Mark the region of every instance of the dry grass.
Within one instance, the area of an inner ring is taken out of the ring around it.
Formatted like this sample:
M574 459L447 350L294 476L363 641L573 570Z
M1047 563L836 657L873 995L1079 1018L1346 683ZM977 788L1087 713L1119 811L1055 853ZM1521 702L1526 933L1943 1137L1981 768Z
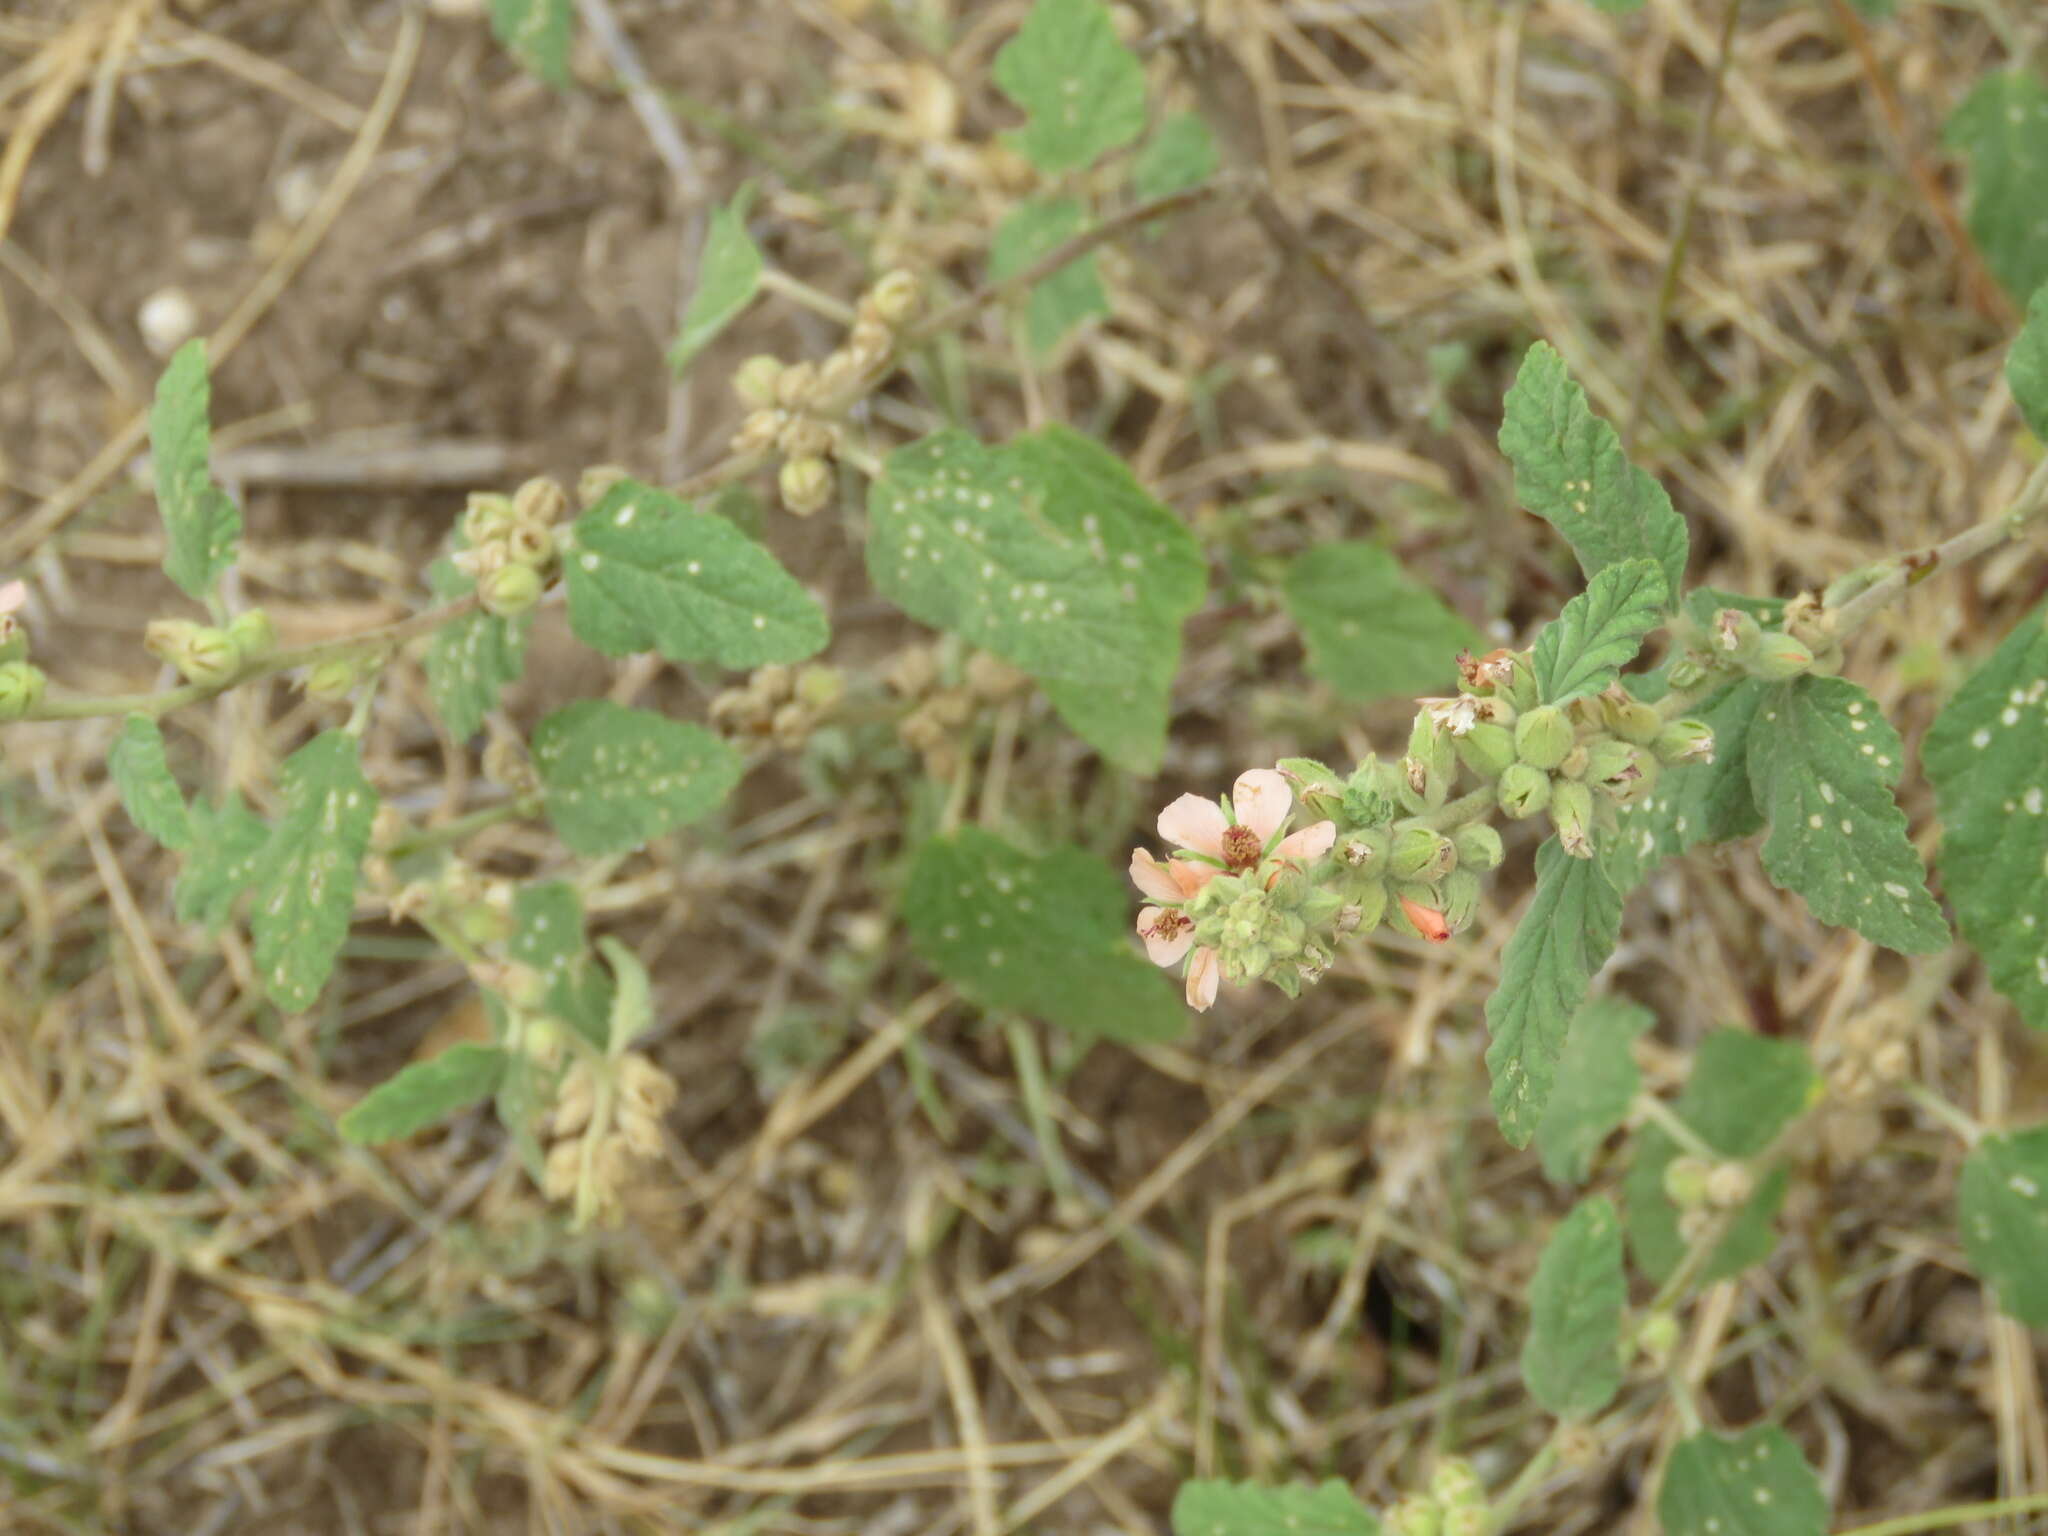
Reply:
M1512 1363L1537 1244L1566 1197L1490 1128L1479 1015L1524 884L1509 873L1474 932L1446 953L1393 942L1359 952L1303 1002L1232 996L1175 1048L1100 1050L985 1024L921 974L886 926L906 826L935 809L909 760L861 737L847 762L769 763L719 830L607 871L593 911L655 970L664 1025L652 1050L683 1083L668 1156L618 1233L570 1235L484 1119L374 1155L338 1143L333 1117L410 1053L474 1025L466 978L408 929L366 921L322 1009L281 1019L261 1004L241 937L210 944L169 917L170 861L128 827L101 772L104 729L8 729L0 1082L0 1448L7 1531L1154 1532L1185 1474L1337 1475L1386 1500L1452 1449L1499 1481L1544 1437ZM940 373L877 403L878 429L908 436L964 381L983 430L1068 419L1113 439L1219 552L1217 594L1193 623L1170 762L1153 786L1104 777L1033 705L976 724L974 806L986 820L1119 852L1158 801L1284 751L1355 752L1403 727L1399 705L1355 719L1307 686L1265 572L1309 539L1375 532L1469 615L1525 634L1570 588L1555 540L1517 510L1492 438L1502 386L1528 338L1548 336L1690 517L1701 579L1776 594L1973 523L2018 484L1999 323L1937 197L1939 116L1983 70L2044 40L2040 15L2017 0L1917 5L1866 35L1878 91L1841 6L1749 0L1721 65L1723 5L1666 0L1621 23L1573 0L1492 9L1446 0L1228 0L1197 39L1179 3L1136 6L1159 98L1203 105L1259 200L1208 209L1106 258L1116 314L1056 370L1032 373L995 317L972 324ZM912 255L966 290L1020 178L986 72L1020 5L609 3L657 91L612 92L602 46L583 62L596 88L559 101L518 77L474 21L371 3L44 1L1 21L0 546L36 583L39 648L72 687L147 687L135 632L165 602L151 508L124 480L154 364L135 339L140 298L177 282L219 321L220 418L249 453L246 584L299 639L403 612L465 472L621 462L674 479L716 460L734 415L722 376L748 350L822 351L825 322L776 298L663 399L661 363L703 207L758 174L771 256L816 288L849 297L868 258ZM1952 1231L1954 1143L1903 1101L1833 1115L1811 1142L1774 1262L1700 1300L1681 1362L1711 1416L1783 1418L1821 1468L1843 1523L2048 1486L2039 1350L1962 1272ZM1910 1040L1921 1079L1988 1122L2042 1112L2048 1077L1974 967L1951 955L1907 962L1816 926L1738 849L1667 872L1637 899L1608 984L1657 1009L1648 1080L1668 1091L1704 1029L1735 1022L1833 1047L1873 1022ZM1956 669L2041 593L2040 563L2018 550L1916 593L1859 638L1849 664L1914 738ZM1524 1515L1551 1533L1653 1529L1643 1491L1678 1430L1663 1384L1644 1376ZM418 676L398 674L369 738L379 787L430 821L475 804L472 765L431 729ZM176 751L215 782L252 786L321 712L278 689L178 719ZM863 592L856 545L821 522L769 537L831 595L848 665L879 668L906 636ZM517 719L589 690L700 713L705 690L664 669L601 666L544 623ZM506 874L555 868L551 839L510 827L478 838L476 861ZM1427 348L1470 349L1434 426Z

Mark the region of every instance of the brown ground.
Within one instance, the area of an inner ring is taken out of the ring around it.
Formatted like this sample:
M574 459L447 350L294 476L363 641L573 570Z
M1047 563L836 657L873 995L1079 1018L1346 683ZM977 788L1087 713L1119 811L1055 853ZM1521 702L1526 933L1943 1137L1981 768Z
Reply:
M1041 1037L1053 1092L1027 1104L1012 1039L948 1000L887 932L906 806L933 807L902 755L865 748L835 779L771 764L720 830L617 869L600 912L656 972L674 1154L616 1234L571 1236L482 1119L373 1156L337 1146L330 1117L465 1012L466 978L405 927L367 922L322 1010L283 1020L256 1002L240 937L216 949L169 917L170 861L129 828L102 779L103 728L9 729L0 1054L0 1529L43 1532L659 1531L932 1533L1155 1531L1188 1471L1339 1476L1388 1501L1449 1449L1503 1481L1545 1433L1512 1365L1536 1243L1565 1198L1491 1129L1479 1015L1524 877L1500 879L1487 917L1449 953L1364 949L1306 1001L1231 996L1176 1048L1088 1051ZM1027 387L1000 325L977 326L958 359L982 431L1065 418L1111 438L1210 542L1219 585L1195 623L1167 770L1135 793L1033 714L1006 753L1011 816L1119 859L1159 801L1285 751L1353 754L1403 728L1399 705L1355 718L1303 684L1297 642L1271 611L1270 561L1314 537L1379 532L1469 616L1525 630L1571 589L1557 542L1516 508L1492 439L1502 385L1530 337L1551 337L1693 521L1697 578L1777 594L1976 520L2017 482L1998 371L2007 330L1905 166L1937 159L1941 114L2038 19L2024 4L1914 5L1869 36L1905 130L1894 139L1836 4L1751 4L1707 135L1720 6L1664 0L1623 21L1571 0L1500 10L1449 1L1219 4L1206 64L1150 34L1185 8L1137 5L1159 99L1206 102L1238 165L1266 176L1281 227L1211 209L1106 258L1116 318ZM0 20L0 222L0 559L36 584L38 655L72 689L149 687L142 619L177 610L129 438L158 370L137 328L144 300L174 286L238 342L216 373L215 423L248 515L245 593L305 639L405 613L466 488L609 462L673 479L715 460L737 414L723 381L748 351L823 354L835 328L773 297L674 386L663 364L710 196L759 178L755 228L774 263L842 299L878 264L911 256L964 290L1019 176L985 72L1022 7L927 0L609 0L679 125L688 161L666 165L587 37L566 97L521 74L460 4L430 7L415 60L388 0L16 0ZM1834 1116L1797 1188L1774 1264L1702 1303L1685 1357L1712 1415L1784 1417L1827 1478L1841 1523L2048 1486L2037 1346L1958 1273L1952 1137L1891 1102ZM1668 1091L1704 1028L1742 1022L1837 1049L1851 1027L1901 1034L1925 1080L1987 1120L2043 1108L2048 1082L1973 967L1947 956L1910 964L1812 924L1740 848L1660 878L1637 901L1611 984L1660 1012L1649 1082ZM2038 594L2038 571L2013 555L1918 594L1861 638L1849 664L1917 735L1954 667ZM1531 1530L1651 1529L1644 1488L1677 1422L1648 1377L1527 1515ZM178 717L171 738L189 782L255 784L319 709L281 688ZM877 666L906 635L866 594L850 537L770 514L770 543L833 599L842 662ZM597 688L697 715L716 682L603 664L544 619L516 720ZM380 787L422 813L454 807L468 777L402 674L373 733ZM478 860L507 874L559 867L551 838L512 829L481 841ZM1452 340L1474 356L1433 426L1424 353ZM904 384L878 418L897 441L933 424L932 394ZM1697 193L1674 299L1656 301L1682 207ZM757 1041L780 1026L808 1059L770 1076ZM399 105L368 161L369 108L384 87Z

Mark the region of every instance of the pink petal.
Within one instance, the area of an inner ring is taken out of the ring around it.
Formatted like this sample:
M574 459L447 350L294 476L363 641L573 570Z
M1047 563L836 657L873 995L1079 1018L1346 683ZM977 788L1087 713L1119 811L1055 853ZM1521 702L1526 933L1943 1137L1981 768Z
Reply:
M1250 828L1263 842L1271 837L1285 819L1292 801L1291 790L1283 776L1272 769L1252 769L1240 775L1233 786L1232 799L1238 822Z
M1179 886L1181 899L1189 898L1199 892L1209 881L1223 871L1217 866L1192 860L1175 858L1168 861L1166 866Z
M1156 859L1146 848L1135 848L1131 854L1129 870L1132 881L1143 894L1158 901L1179 902L1188 894L1177 879L1172 866Z
M1214 949L1205 947L1196 950L1188 966L1185 979L1185 993L1188 1004L1197 1011L1205 1011L1212 1006L1217 996L1220 982L1220 970L1217 953Z
M1334 821L1325 820L1292 832L1280 842L1275 851L1275 856L1282 859L1291 859L1305 864L1320 858L1334 845L1335 830Z
M1221 858L1222 838L1228 823L1219 805L1192 794L1183 794L1160 813L1157 824L1158 835L1177 846Z
M1431 944L1446 943L1452 935L1442 913L1403 896L1400 900L1400 904L1408 919Z
M1175 931L1168 934L1153 931L1163 914L1160 908L1147 906L1138 913L1137 931L1145 946L1148 956L1154 964L1164 967L1172 965L1182 958L1193 944L1192 926L1184 923L1175 925Z
M10 614L19 610L25 603L28 595L25 582L17 579L0 586L0 614Z

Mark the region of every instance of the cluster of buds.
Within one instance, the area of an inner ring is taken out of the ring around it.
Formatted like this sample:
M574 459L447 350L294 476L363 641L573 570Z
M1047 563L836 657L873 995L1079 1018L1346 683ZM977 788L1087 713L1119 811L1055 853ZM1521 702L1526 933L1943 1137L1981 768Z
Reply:
M1019 696L1031 687L1030 676L989 652L971 652L953 677L934 646L909 646L897 654L884 676L889 689L909 706L896 725L900 741L921 757L926 771L932 778L949 779L957 772L966 748L966 728L987 707Z
M1490 1525L1490 1511L1485 1491L1470 1463L1460 1458L1448 1458L1438 1463L1426 1493L1409 1493L1388 1511L1386 1525L1392 1536L1481 1536Z
M401 922L417 918L446 928L468 946L479 948L501 944L512 938L515 886L507 880L483 874L455 856L445 859L432 877L399 883L388 877L389 861L382 855L403 837L404 821L394 808L381 805L372 834L373 857L367 867L374 883L383 891L391 920Z
M1819 600L1808 594L1787 603L1780 627L1766 629L1752 613L1727 607L1716 611L1706 636L1706 652L1700 661L1767 681L1783 681L1807 673L1830 675L1840 670L1842 657L1839 643L1826 631Z
M578 1222L615 1214L635 1161L659 1158L663 1149L662 1118L677 1096L677 1082L641 1053L628 1052L616 1060L580 1057L562 1077L549 1123L553 1141L545 1156L542 1190L549 1199L574 1201Z
M1690 1154L1677 1156L1664 1169L1662 1184L1666 1196L1680 1209L1679 1234L1688 1244L1700 1240L1717 1212L1731 1210L1747 1202L1755 1190L1754 1174L1746 1163L1734 1160L1710 1161Z
M511 497L495 492L472 492L460 525L465 547L452 558L456 565L476 580L479 601L486 611L503 618L528 612L537 604L557 561L560 541L556 528L570 509L567 494L557 482L543 476L525 481Z
M1821 1052L1829 1094L1846 1103L1867 1103L1883 1089L1906 1080L1912 1072L1912 1054L1908 1043L1895 1033L1890 1016L1883 1012L1870 1012L1848 1020Z
M726 689L714 697L709 710L711 722L730 739L770 739L783 750L800 751L813 732L831 716L845 693L845 676L839 669L818 663L796 668L774 663L755 670L743 686Z
M0 721L19 719L41 701L48 681L43 672L28 661L28 633L16 614L27 603L27 587L23 581L13 580L0 587Z
M749 358L734 375L734 390L751 410L732 442L733 452L749 458L774 454L782 459L777 484L784 506L795 515L809 517L830 504L837 484L831 464L843 446L845 415L883 376L895 354L900 331L916 317L923 299L921 279L905 268L887 273L862 296L844 343L819 364L808 360L790 363L766 353Z
M247 667L261 661L276 649L276 632L267 614L258 607L244 612L224 627L167 619L152 620L145 628L144 648L170 665L189 682L205 685L226 685Z

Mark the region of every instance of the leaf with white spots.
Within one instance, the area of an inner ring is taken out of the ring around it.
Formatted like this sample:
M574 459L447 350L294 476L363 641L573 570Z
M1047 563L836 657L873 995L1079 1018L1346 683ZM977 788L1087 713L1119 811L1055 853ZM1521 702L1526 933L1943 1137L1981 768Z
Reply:
M1037 0L1023 26L997 54L991 73L998 88L1029 115L1025 129L1012 136L1020 152L1041 171L1054 174L1086 167L1109 150L1130 142L1143 130L1146 118L1144 69L1139 59L1119 38L1109 9L1099 0Z
M1561 613L1538 634L1531 655L1539 696L1545 704L1559 704L1599 692L1617 680L1620 668L1636 657L1645 636L1660 625L1667 598L1664 580L1655 561L1631 558L1604 567L1590 579L1587 589L1566 603Z
M367 1094L342 1116L337 1126L347 1140L360 1144L373 1144L403 1138L433 1126L461 1108L491 1096L498 1088L507 1064L508 1053L500 1047L461 1042L427 1060L412 1062Z
M227 922L237 898L255 883L272 834L268 825L249 811L237 794L231 792L219 807L211 807L202 799L193 801L187 810L193 831L193 842L176 882L174 906L179 921L196 923L215 933Z
M1588 1176L1595 1151L1626 1117L1641 1082L1631 1043L1654 1022L1649 1009L1619 998L1605 997L1588 1002L1572 1021L1550 1100L1537 1127L1536 1142L1546 1173L1560 1182L1580 1183Z
M697 285L681 321L678 335L666 358L672 372L680 376L703 349L750 304L758 292L764 269L763 257L746 230L743 214L744 196L713 211L697 265Z
M1621 1228L1615 1208L1604 1196L1582 1200L1554 1231L1545 1248L1530 1288L1531 1328L1519 1357L1529 1395L1559 1418L1584 1418L1602 1409L1620 1388L1622 1372L1618 1351L1622 1313L1627 1301Z
M703 727L595 698L571 703L543 719L532 736L532 762L541 782L545 810L565 845L576 854L596 856L630 851L669 831L701 819L722 803L739 779L743 766L736 750Z
M1327 542L1305 549L1291 560L1283 582L1283 600L1304 641L1310 671L1346 698L1360 703L1441 691L1457 679L1457 653L1480 643L1477 631L1402 567L1393 554L1375 542L1359 540Z
M361 770L357 740L343 731L329 730L315 737L285 761L278 773L283 814L258 860L252 918L255 963L273 1001L290 1012L310 1007L325 985L350 926L361 861L367 850L378 801Z
M1993 982L2032 1027L2048 1029L2048 603L2028 614L1939 714L1922 743L1922 763L1937 797L1943 830L1938 865L1962 935L1984 959Z
M1652 794L1620 810L1615 835L1604 842L1600 854L1617 889L1627 892L1662 861L1701 843L1722 842L1748 836L1764 825L1750 782L1747 760L1749 733L1759 710L1776 685L1745 678L1722 689L1688 714L1705 722L1715 732L1712 761L1693 760L1664 768Z
M513 932L508 945L508 959L536 970L542 982L540 1011L572 1027L599 1049L607 1046L612 984L586 942L582 904L575 887L564 881L547 881L523 885L515 895L512 910Z
M2006 376L2015 401L2025 421L2037 440L2048 442L2048 283L2044 283L2033 295L2029 303L2025 322L2007 357Z
M1953 111L1944 128L1944 146L1965 156L1970 164L1965 222L1992 272L2016 299L2026 303L2048 277L2048 88L2035 68L2024 67L1986 75Z
M1251 1482L1193 1481L1181 1484L1169 1515L1174 1536L1379 1536L1383 1525L1343 1482L1331 1478L1318 1485L1298 1484L1263 1486Z
M1557 528L1572 547L1589 579L1608 567L1630 559L1652 559L1664 579L1666 600L1681 590L1690 538L1666 491L1649 473L1629 463L1613 427L1593 412L1582 388L1572 380L1558 351L1540 340L1531 347L1507 396L1498 444L1514 466L1515 493L1522 505Z
M107 756L109 772L132 822L164 846L175 851L191 847L194 829L184 797L168 765L163 737L154 717L137 713L126 716Z
M425 664L430 697L445 726L457 741L466 741L480 729L488 712L497 707L503 688L518 680L524 671L526 642L532 619L531 613L505 619L477 608L437 628L428 647ZM465 595L475 584L448 560L437 560L429 567L429 582L435 596L445 601Z
M829 638L829 624L818 603L767 551L726 520L636 481L619 481L577 519L564 562L570 625L578 638L610 657L652 650L677 663L711 661L737 670L804 660L820 652Z
M1553 836L1537 851L1535 895L1506 945L1498 984L1486 1003L1486 1020L1491 1040L1485 1059L1492 1077L1492 1102L1504 1137L1515 1146L1525 1146L1535 1134L1550 1099L1572 1021L1585 1000L1593 976L1611 953L1619 932L1622 901L1598 861L1570 857Z
M1025 330L1033 355L1044 358L1078 325L1109 312L1109 302L1101 282L1095 254L1090 251L1030 285L1025 304ZM1083 232L1089 222L1085 208L1076 200L1064 198L1018 203L995 229L990 248L990 278L998 283L1026 269L1053 250Z
M1974 1148L1962 1171L1958 1199L1962 1241L1973 1270L1995 1290L2001 1310L2031 1327L2048 1331L2048 1125L1985 1137Z
M212 481L210 463L210 388L204 340L195 337L179 347L159 379L149 422L157 498L166 537L164 570L187 595L203 603L213 592L220 574L234 562L242 529L241 515L231 498Z
M1658 1500L1658 1515L1666 1536L1824 1536L1830 1512L1820 1481L1785 1430L1765 1424L1731 1436L1700 1432L1683 1441L1672 1452Z
M1187 1012L1164 975L1136 952L1123 885L1098 859L1077 848L1062 845L1041 856L1027 853L976 827L928 840L916 855L903 898L903 915L913 946L926 963L982 1008L1036 1017L1083 1036L1136 1041L1174 1039L1186 1030Z
M1170 115L1162 121L1136 159L1132 169L1132 192L1140 201L1147 201L1195 186L1214 173L1219 161L1214 137L1205 119L1197 112L1187 111Z
M1930 952L1951 942L1948 928L1930 892L1891 789L1900 774L1903 751L1899 738L1867 691L1841 678L1807 675L1776 686L1763 699L1748 739L1747 760L1752 789L1770 827L1761 858L1772 883L1801 895L1820 921L1852 928L1869 940L1904 953Z

